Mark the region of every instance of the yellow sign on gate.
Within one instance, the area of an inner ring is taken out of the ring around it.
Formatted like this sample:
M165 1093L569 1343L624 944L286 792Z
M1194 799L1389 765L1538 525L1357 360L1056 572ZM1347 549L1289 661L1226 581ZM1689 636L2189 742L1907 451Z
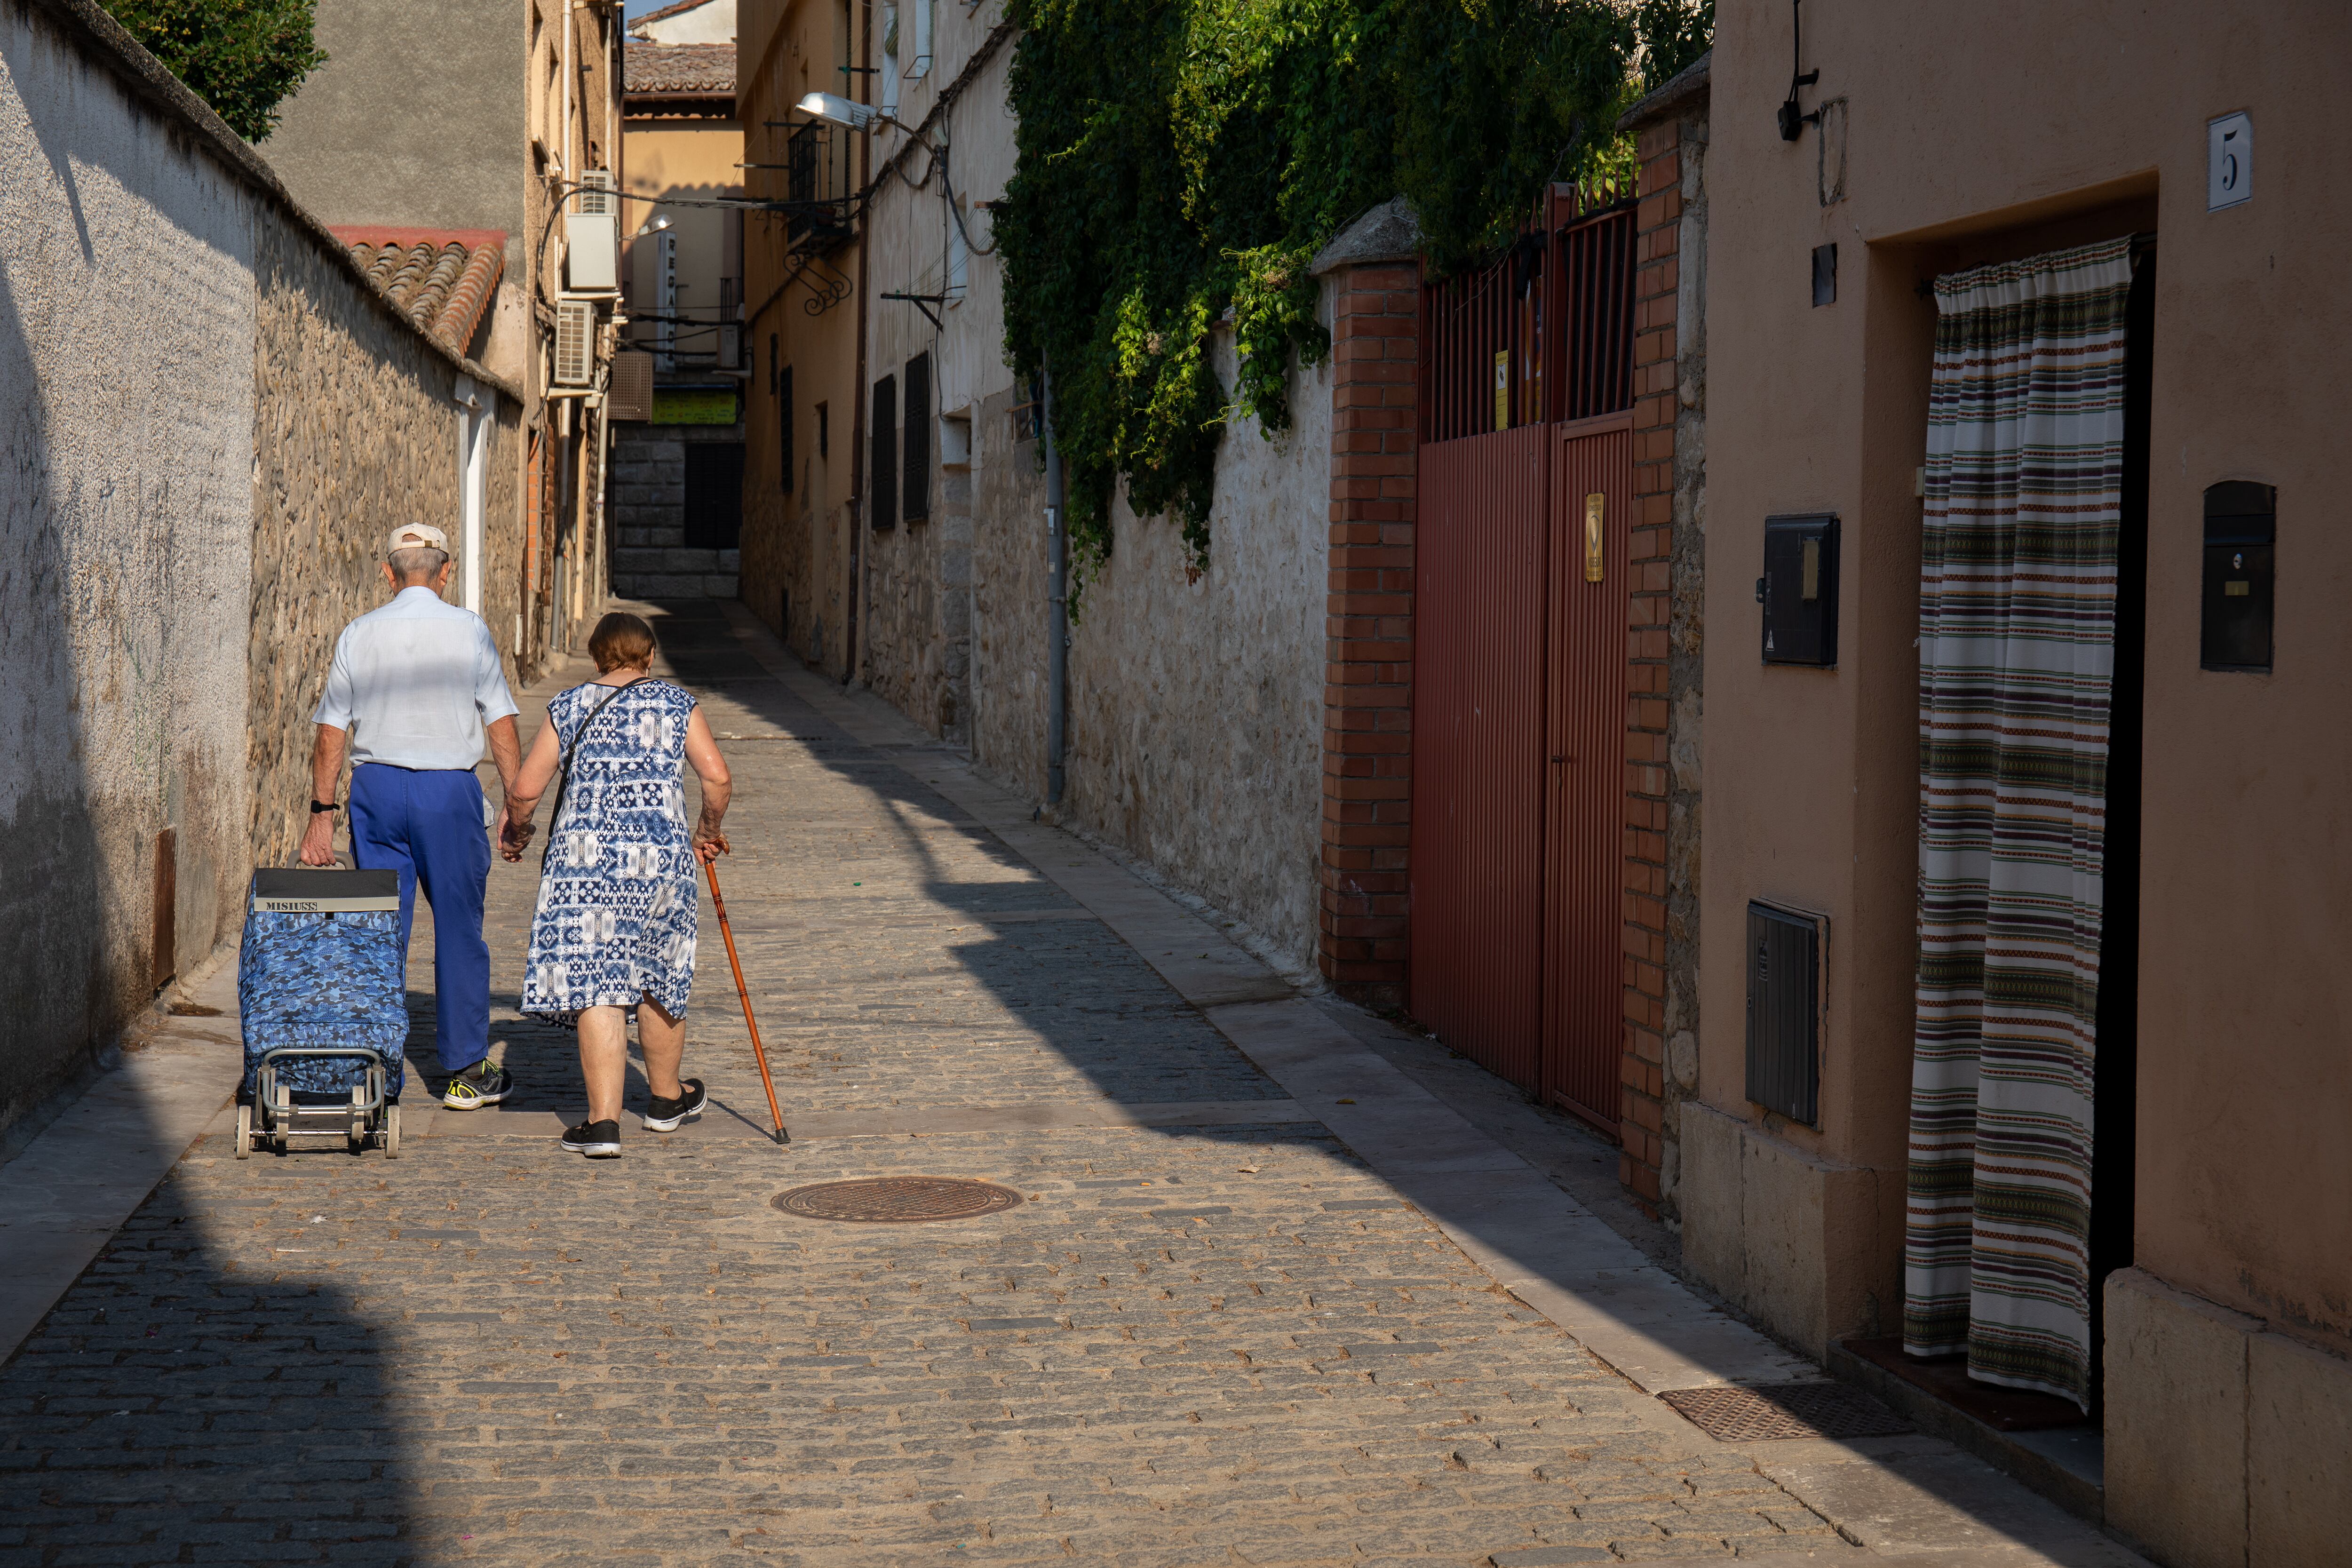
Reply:
M1604 546L1604 494L1592 493L1586 496L1584 501L1584 526L1585 546L1584 578L1589 583L1601 583L1603 578Z
M1503 431L1510 429L1508 377L1510 355L1507 350L1496 352L1494 363L1495 420L1495 430Z

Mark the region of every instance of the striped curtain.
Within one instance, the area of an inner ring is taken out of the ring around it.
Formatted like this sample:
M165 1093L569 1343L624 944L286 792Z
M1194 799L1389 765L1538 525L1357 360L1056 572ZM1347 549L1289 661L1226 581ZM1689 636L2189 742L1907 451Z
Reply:
M1905 1344L1915 1356L1965 1354L1973 1379L2064 1396L2089 1407L2089 1255L2096 989L2102 920L2103 817L2125 418L2126 312L2131 269L2128 237L1938 278L1921 587L1918 951L1906 1222Z

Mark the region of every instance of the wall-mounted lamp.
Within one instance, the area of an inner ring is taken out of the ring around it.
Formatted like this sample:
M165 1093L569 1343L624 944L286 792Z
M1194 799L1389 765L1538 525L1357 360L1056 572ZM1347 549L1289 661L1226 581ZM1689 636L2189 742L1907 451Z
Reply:
M838 95L819 91L810 91L795 105L801 112L854 129L862 130L877 121L887 121L891 119L876 107L859 103Z
M801 112L858 131L887 125L905 132L934 157L940 155L938 148L916 129L878 107L864 104L830 93L812 90L795 105Z
M1788 97L1777 110L1778 125L1781 140L1794 142L1801 138L1805 123L1820 124L1820 110L1806 113L1801 110L1797 93L1801 87L1814 85L1819 81L1820 70L1803 72L1801 63L1801 0L1792 0L1792 76Z
M666 215L656 215L648 220L632 237L642 237L667 230L672 226L672 219Z

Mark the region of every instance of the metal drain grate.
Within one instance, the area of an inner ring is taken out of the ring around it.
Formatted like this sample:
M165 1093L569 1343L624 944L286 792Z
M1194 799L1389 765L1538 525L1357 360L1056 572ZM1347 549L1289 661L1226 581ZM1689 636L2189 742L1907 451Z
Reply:
M770 1200L776 1210L800 1217L849 1223L914 1223L970 1218L1006 1211L1024 1202L1017 1191L970 1179L919 1177L887 1177L818 1184L789 1190Z
M1845 1438L1908 1433L1913 1427L1874 1401L1838 1383L1809 1383L1754 1386L1722 1385L1664 1391L1656 1396L1718 1441L1743 1442L1811 1438Z

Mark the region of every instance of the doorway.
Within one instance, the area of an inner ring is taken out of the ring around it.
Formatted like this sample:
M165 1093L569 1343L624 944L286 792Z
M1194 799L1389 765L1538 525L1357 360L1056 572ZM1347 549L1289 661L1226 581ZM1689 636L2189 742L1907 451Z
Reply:
M2091 1307L2095 1392L2102 1384L2103 1282L2109 1274L2132 1266L2136 1188L2136 1097L2147 606L2147 515L2156 254L2153 235L2135 242L2135 269L2127 302L2126 405L2102 885L2104 904L2095 1020L2095 1131L2090 1221Z

